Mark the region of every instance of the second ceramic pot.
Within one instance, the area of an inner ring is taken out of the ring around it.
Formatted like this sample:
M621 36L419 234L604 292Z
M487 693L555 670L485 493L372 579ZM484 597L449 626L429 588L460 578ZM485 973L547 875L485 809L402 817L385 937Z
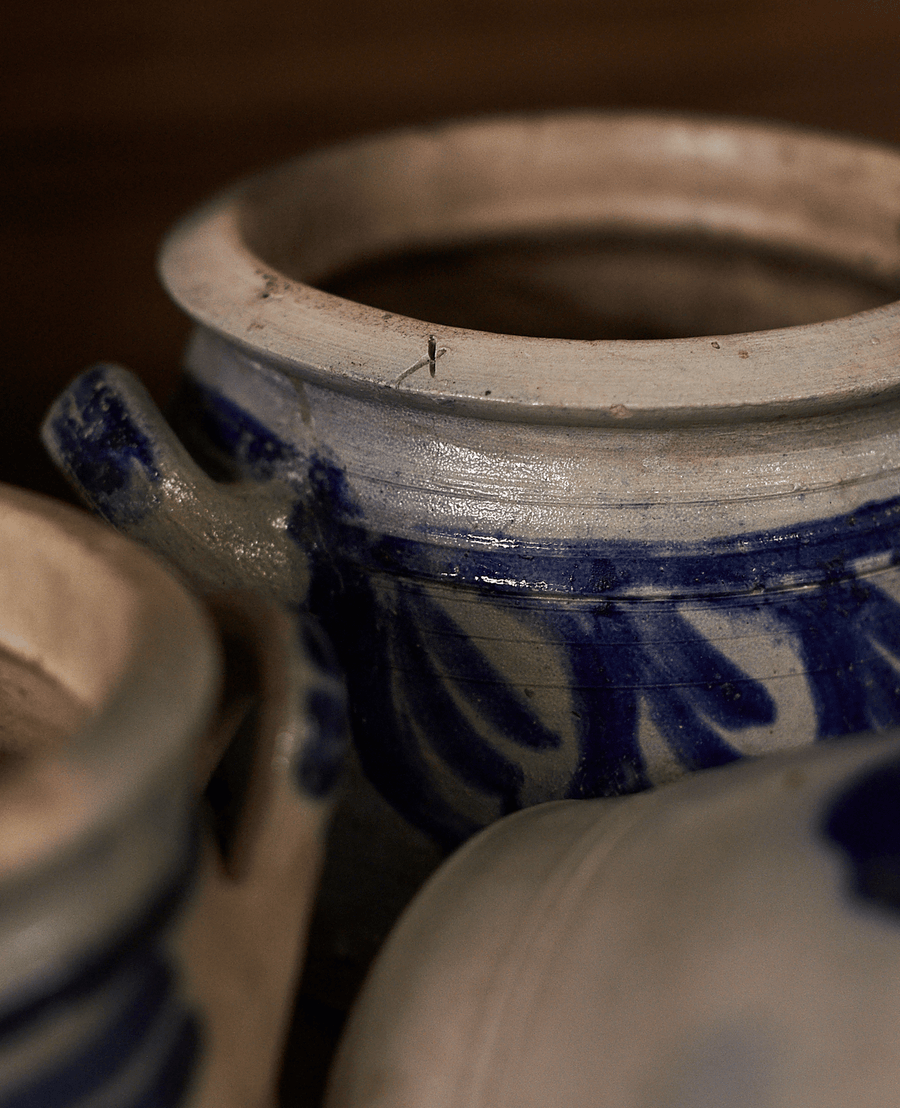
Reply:
M261 1108L275 1104L280 1055L319 875L329 798L344 743L344 692L324 656L317 632L252 594L221 596L206 610L146 552L83 511L0 484L0 1103L5 1108L74 1108L88 1104L133 1108Z
M900 1073L897 1043L900 990L900 859L897 812L900 795L900 731L891 735L835 742L703 772L639 796L542 805L500 820L457 852L422 889L382 949L351 1015L332 1071L326 1108L540 1108L555 1103L576 1108L798 1108L880 1107L893 1101Z
M357 747L365 773L406 818L448 846L504 814L542 800L624 793L748 755L900 723L900 576L896 567L900 519L900 304L900 154L874 144L770 125L666 115L586 113L489 120L401 132L306 156L229 191L175 230L161 254L164 283L198 325L186 356L185 386L172 414L202 471L127 373L104 366L85 374L58 402L44 427L48 448L100 513L177 561L199 585L249 580L294 603L308 603L327 625L348 675Z

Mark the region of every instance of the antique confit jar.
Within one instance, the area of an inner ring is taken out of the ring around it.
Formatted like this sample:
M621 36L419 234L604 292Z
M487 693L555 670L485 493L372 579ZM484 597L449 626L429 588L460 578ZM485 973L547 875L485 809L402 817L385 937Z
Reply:
M900 722L900 152L876 144L770 124L666 114L568 113L480 120L404 131L313 153L232 188L179 226L163 245L160 272L171 295L196 321L169 427L127 372L103 365L86 372L56 403L43 428L49 450L101 515L175 560L199 586L254 582L293 604L307 604L326 624L348 676L357 749L366 775L407 819L449 847L502 815L543 800L627 794L706 766Z

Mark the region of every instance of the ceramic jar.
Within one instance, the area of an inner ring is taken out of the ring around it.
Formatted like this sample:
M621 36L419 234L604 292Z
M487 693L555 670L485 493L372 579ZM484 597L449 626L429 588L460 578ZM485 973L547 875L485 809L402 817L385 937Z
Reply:
M886 737L853 739L701 772L638 796L546 804L504 818L465 845L430 880L402 918L376 962L352 1014L333 1068L326 1108L426 1108L539 1108L551 1104L616 1108L696 1108L707 1105L838 1108L851 1104L874 1108L892 1102L900 1073L896 1047L900 1006L900 833L900 731Z
M542 800L624 794L739 758L900 723L900 481L900 303L900 155L890 148L779 125L642 113L577 113L493 119L405 131L315 153L233 188L179 226L162 247L161 275L172 296L197 322L185 359L184 387L170 414L190 454L127 372L99 366L78 380L50 412L43 435L50 451L99 513L178 562L199 586L251 580L284 600L307 605L325 621L348 677L356 746L366 775L407 819L449 847L500 816Z
M6 487L0 490L0 1101L4 1106L109 1104L122 1108L245 1108L273 1104L279 1058L319 865L326 797L340 748L343 701L340 683L296 637L293 623L263 600L218 599L213 619L147 552L76 509Z

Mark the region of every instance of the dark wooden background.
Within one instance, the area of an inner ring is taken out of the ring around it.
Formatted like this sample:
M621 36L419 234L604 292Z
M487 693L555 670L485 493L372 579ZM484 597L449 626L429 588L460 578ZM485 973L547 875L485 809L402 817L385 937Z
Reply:
M332 1L315 5L296 0L94 0L93 4L38 0L7 6L2 19L0 173L4 213L0 226L3 403L0 407L0 480L64 494L38 444L35 430L47 405L69 378L97 359L120 361L138 372L161 401L174 385L187 324L156 284L154 255L160 236L182 213L228 180L332 139L398 124L497 110L568 106L664 106L783 119L900 141L900 0L532 0Z

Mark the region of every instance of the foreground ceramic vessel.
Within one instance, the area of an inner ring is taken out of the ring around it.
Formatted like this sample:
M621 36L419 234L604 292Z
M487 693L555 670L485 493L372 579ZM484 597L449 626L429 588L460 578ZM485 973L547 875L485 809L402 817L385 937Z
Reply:
M291 603L306 602L326 622L349 678L356 744L366 774L401 813L448 846L504 814L542 800L628 793L696 769L820 739L900 723L898 527L900 523L900 304L900 154L877 145L771 125L628 113L509 118L404 132L310 155L229 191L175 230L161 253L164 283L198 325L187 352L185 387L171 415L209 472L201 471L128 374L102 366L77 381L48 416L44 441L98 512L177 561L199 586L250 579ZM395 297L386 276L340 278L355 266L412 250L440 252L417 266ZM446 269L449 300L429 299ZM380 301L369 307L324 288Z
M900 823L900 731L889 737L850 740L699 773L639 796L548 804L502 819L464 846L422 889L380 954L347 1026L333 1070L327 1108L542 1108L550 1104L615 1108L761 1108L843 1108L848 1104L877 1108L893 1101L900 1076Z
M110 1104L122 1108L261 1108L272 1103L280 1051L320 859L325 786L334 772L342 703L339 683L295 642L294 627L269 604L218 600L216 627L199 605L145 551L73 508L3 487L0 498L0 644L24 683L0 673L0 1100L4 1106ZM10 720L38 718L43 710L32 694L38 678L64 691L74 707L69 726L28 736ZM232 728L246 713L248 699L257 706L254 727ZM228 660L229 686L222 695L223 661Z

